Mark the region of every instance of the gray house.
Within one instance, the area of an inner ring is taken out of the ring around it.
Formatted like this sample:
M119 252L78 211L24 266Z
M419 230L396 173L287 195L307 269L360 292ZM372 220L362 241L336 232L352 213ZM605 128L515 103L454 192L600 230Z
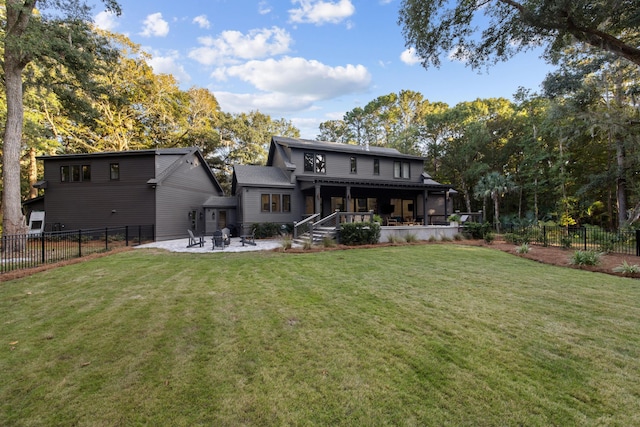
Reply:
M394 149L351 145L290 138L272 137L266 166L235 165L232 179L232 195L227 198L198 148L185 148L78 154L38 157L44 164L44 179L35 186L45 190L45 196L30 204L45 211L45 231L144 225L155 225L157 240L185 238L188 228L198 234L210 234L226 226L237 233L248 232L254 223L290 224L316 213L326 216L338 210L349 212L374 212L384 218L386 224L428 225L444 221L451 210L450 194L456 193L451 187L434 181L424 170L424 158L403 154Z
M267 163L263 166L235 165L232 183L232 192L237 201L238 223L246 230L254 223L271 222L284 224L302 220L306 216L317 213L324 217L338 210L352 212L373 212L383 217L387 223L431 224L444 221L451 212L452 202L448 196L456 192L448 185L443 185L433 180L424 170L424 158L405 154L391 148L371 147L279 137L272 137Z
M213 231L220 226L225 227L227 221L235 221L235 207L232 199L224 198L223 191L199 150L195 148L166 149L46 156L38 157L44 164L44 179L35 186L46 190L43 206L45 213L45 230L70 230L107 227L154 225L157 240L184 238L188 228L200 234Z

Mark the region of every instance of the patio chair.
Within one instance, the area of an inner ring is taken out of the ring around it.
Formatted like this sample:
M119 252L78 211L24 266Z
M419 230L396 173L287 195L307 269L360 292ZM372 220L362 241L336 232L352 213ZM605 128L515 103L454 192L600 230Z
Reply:
M221 230L223 234L223 239L226 246L229 246L231 242L231 234L229 228L226 228L226 227Z
M196 246L203 247L205 242L204 241L204 237L202 236L197 236L199 237L194 236L192 229L188 229L189 239L189 244L188 242L187 248L195 247Z
M213 234L212 240L213 244L213 245L212 249L215 250L217 246L218 247L224 250L225 246L225 241L223 233L221 230L216 230Z
M241 235L241 237L240 241L242 244L242 246L245 246L245 244L250 244L248 245L256 246L255 239L255 231L253 231L249 234L245 234Z

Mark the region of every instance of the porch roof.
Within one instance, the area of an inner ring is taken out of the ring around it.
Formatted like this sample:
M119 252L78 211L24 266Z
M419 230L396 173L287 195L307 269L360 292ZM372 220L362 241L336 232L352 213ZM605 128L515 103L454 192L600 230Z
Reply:
M234 180L233 178L234 194L236 186L265 187L284 187L293 188L295 184L292 184L287 176L280 168L264 166L246 165L235 165L234 168Z
M353 178L321 177L315 176L297 176L297 180L302 183L315 183L331 185L349 185L373 188L396 188L422 190L449 190L453 188L449 185L441 184L431 179L426 179L419 182L413 181L391 180L368 180Z

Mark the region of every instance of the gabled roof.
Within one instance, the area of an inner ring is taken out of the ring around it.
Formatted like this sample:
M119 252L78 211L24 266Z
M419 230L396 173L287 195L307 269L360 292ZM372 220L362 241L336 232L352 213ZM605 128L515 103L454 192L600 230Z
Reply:
M54 155L46 155L37 157L38 160L75 160L95 158L105 158L112 157L116 158L144 156L160 156L164 155L179 156L179 157L156 175L148 179L146 183L152 186L162 185L163 181L173 173L184 161L188 161L193 155L197 158L205 171L208 177L222 196L223 190L211 169L208 165L201 151L196 147L188 147L186 148L168 148L158 149L136 150L113 152L85 153ZM39 181L36 188L46 188L48 182L44 181Z
M305 149L318 151L339 152L354 154L375 156L376 157L387 157L408 159L424 161L423 157L404 154L395 149L391 148L372 146L366 146L338 143L334 142L318 141L304 139L274 136L272 139L272 145L274 144L286 147ZM269 157L267 164L271 164L273 150L270 146Z
M232 193L235 194L235 190L237 186L259 187L270 187L293 188L296 186L291 183L289 179L283 171L279 168L267 166L241 165L235 165L233 174Z

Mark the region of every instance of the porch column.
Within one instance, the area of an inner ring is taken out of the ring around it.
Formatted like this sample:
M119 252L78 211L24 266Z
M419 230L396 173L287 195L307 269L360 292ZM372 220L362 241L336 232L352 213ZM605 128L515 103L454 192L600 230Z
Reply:
M322 205L321 207L322 202L321 197L321 191L320 193L321 188L320 184L315 183L315 187L314 206L314 213L321 213L322 209Z
M351 203L351 186L347 184L345 198L345 202L344 211L349 212L352 210L350 209Z
M428 223L427 201L428 197L428 192L425 188L425 190L423 190L422 204L423 204L422 208L423 216L423 225L427 225Z

